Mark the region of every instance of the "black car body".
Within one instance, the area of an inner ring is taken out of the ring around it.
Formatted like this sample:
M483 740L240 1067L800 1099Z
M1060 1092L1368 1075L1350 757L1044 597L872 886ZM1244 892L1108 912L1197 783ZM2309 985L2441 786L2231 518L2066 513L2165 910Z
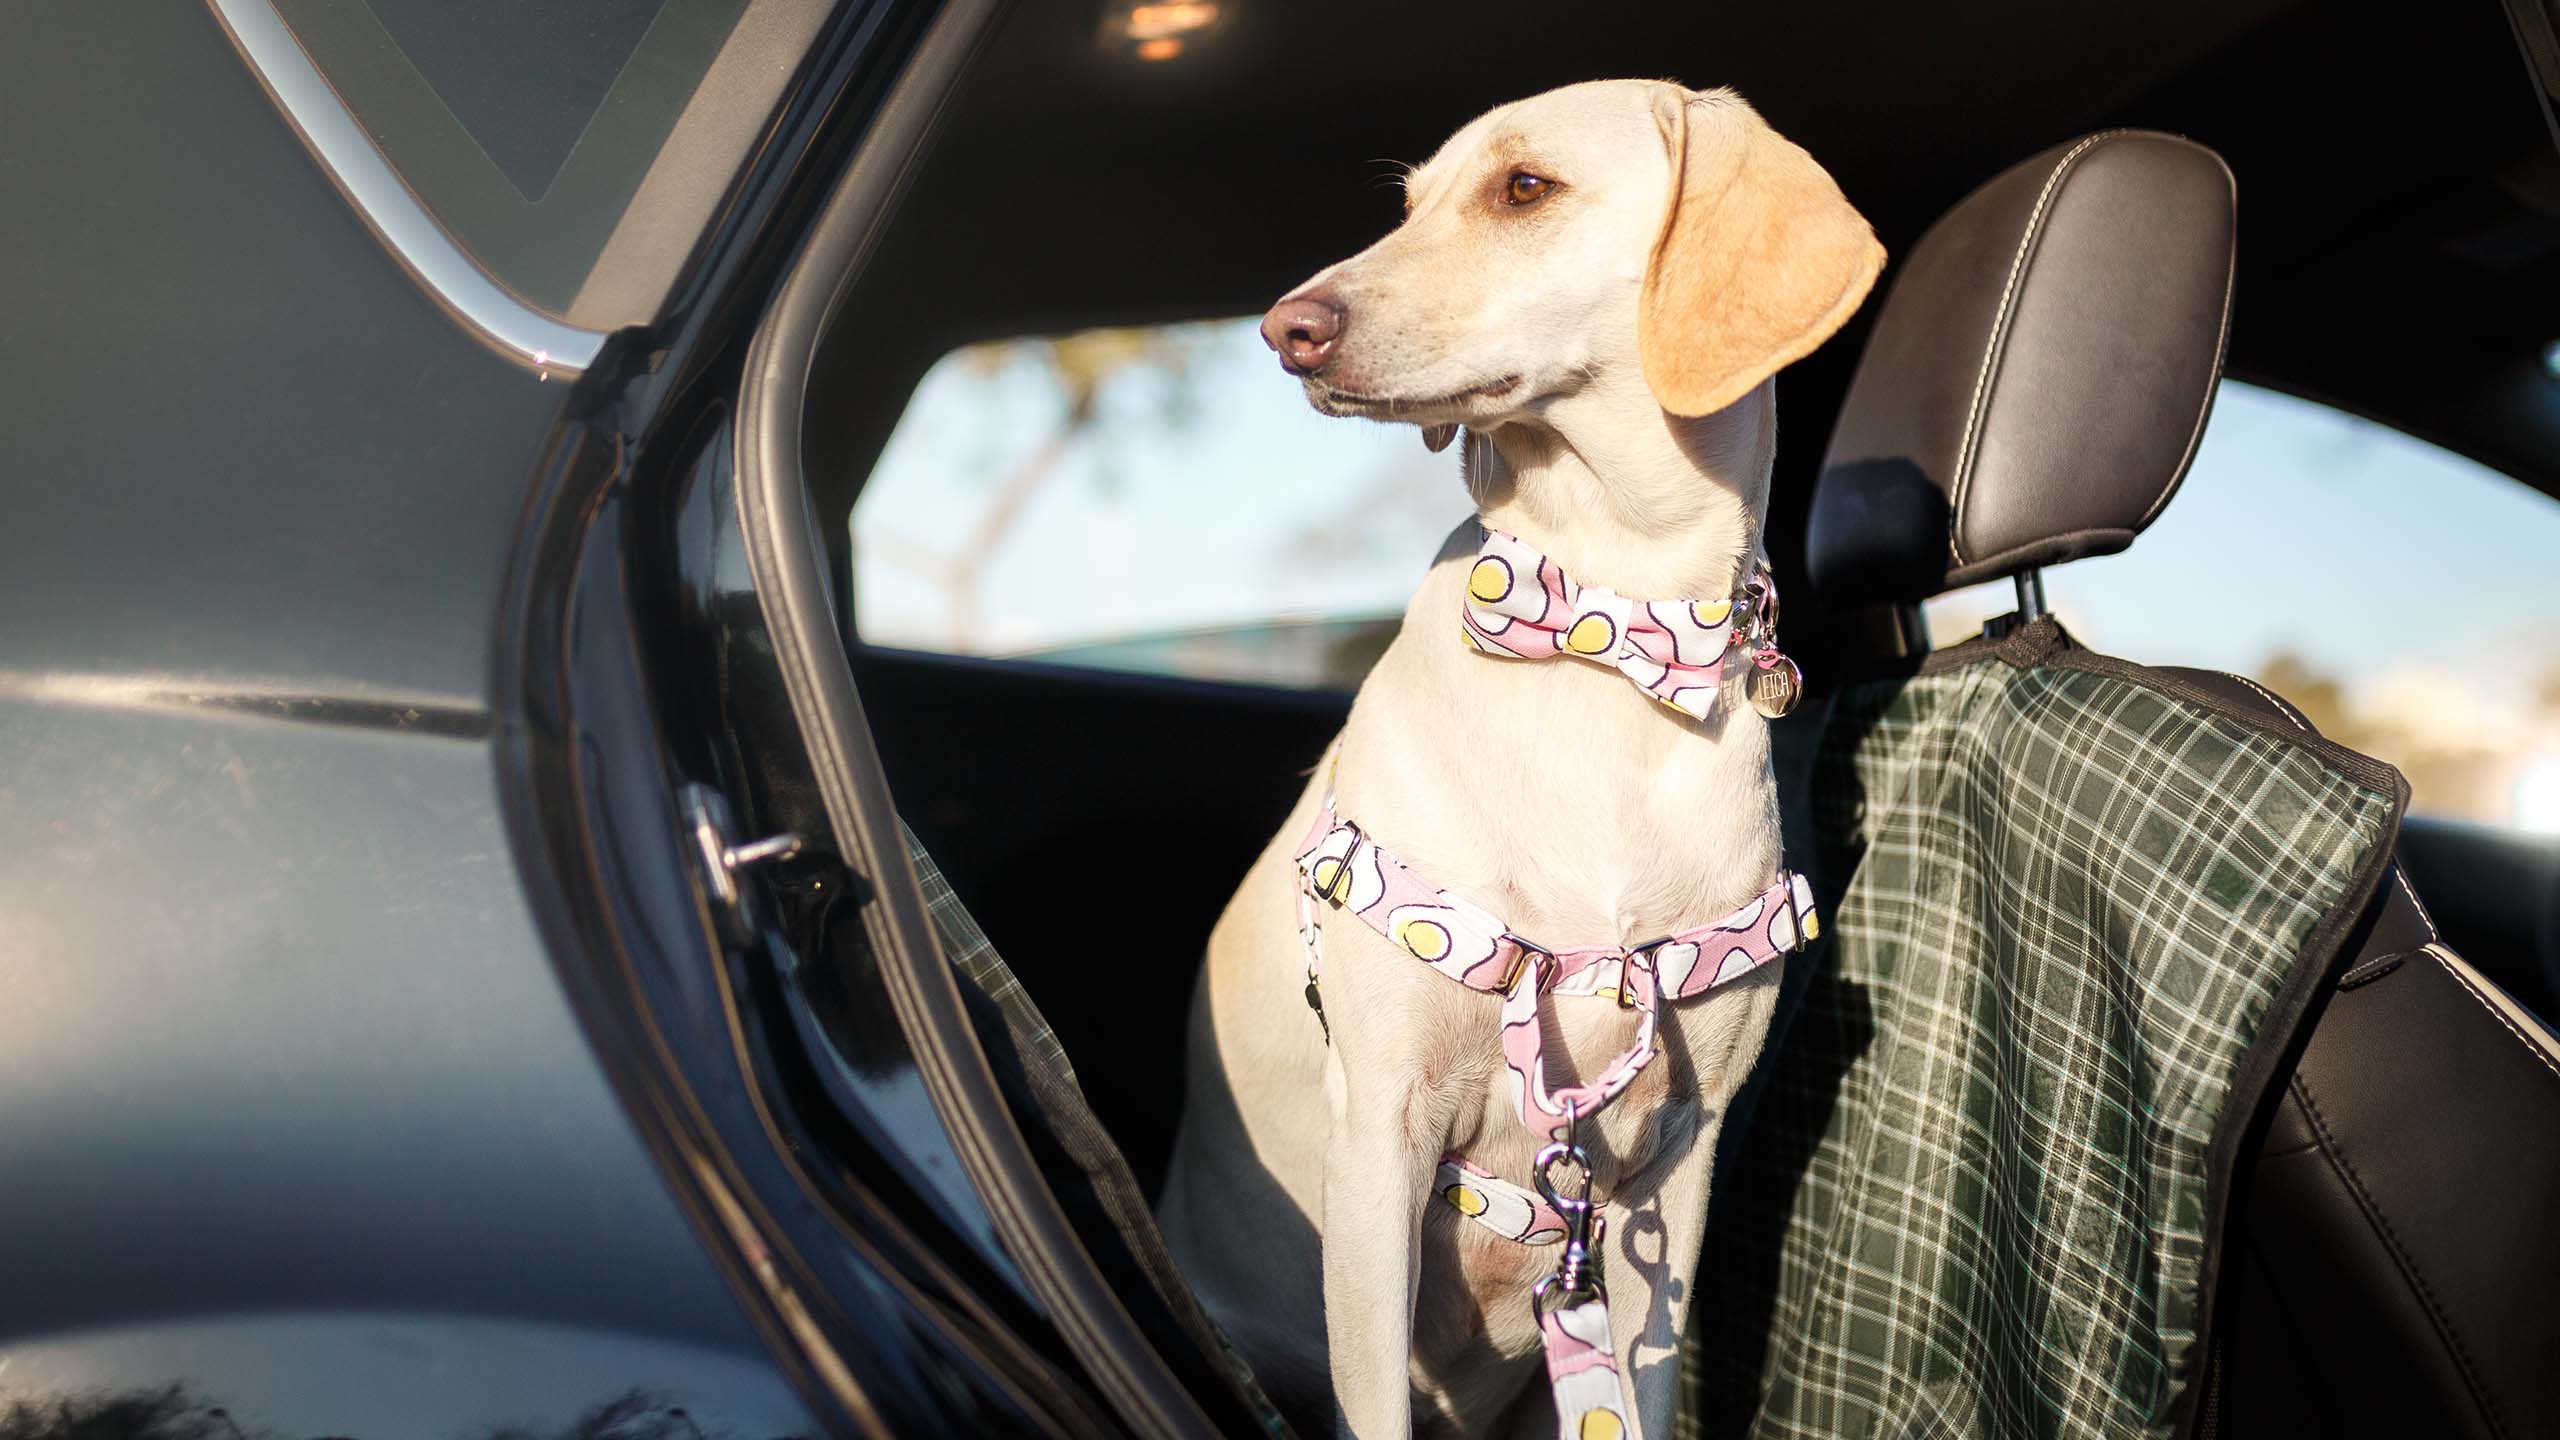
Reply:
M1859 5L1879 54L1826 79L1813 44L1773 18L1564 21L1522 4L1468 18L1335 6L1234 8L1193 71L1136 72L1082 6L720 0L548 7L246 0L140 6L44 0L0 19L0 891L0 1435L1087 1433L1237 1430L1247 1412L1154 1354L1043 1187L914 899L888 787L1001 943L1084 897L1034 858L1168 835L1202 877L1168 924L1205 926L1295 782L1279 762L1338 723L1345 698L868 652L821 675L814 653L844 642L850 500L915 377L955 343L1080 324L1240 313L1386 223L1360 161L1426 147L1481 104L1585 74L1738 64L1840 141L1842 175L1896 245L1975 179L2052 137L2124 116L2205 132L2232 154L2266 243L2245 252L2234 371L2340 400L2560 493L2560 404L2541 370L2560 235L2537 87L2497 6L2453 18L2301 3L2118 14L2070 45L2025 5L1917 24L1900 5ZM2413 827L2408 870L2518 995L2546 997L2548 846ZM1970 81L1901 137L1859 88L1897 48L1938 60L2004 32L1985 73L2057 67L2010 98ZM2323 104L2380 125L2339 83L2407 43L2396 130L2356 140L2386 195L2342 204L2340 155L2281 162ZM1343 45L1321 96L1273 89L1282 61L1328 33ZM1819 417L1846 379L1837 355L1790 381L1791 417ZM1185 971L1126 1024L1177 1045ZM1161 1098L1099 1076L1097 1107L1144 1130ZM2443 240L2455 220L2508 241L2501 271ZM1005 759L1027 714L1074 765ZM1780 530L1803 509L1810 451L1782 459ZM1142 1178L1162 1162L1152 1138L1123 1142Z

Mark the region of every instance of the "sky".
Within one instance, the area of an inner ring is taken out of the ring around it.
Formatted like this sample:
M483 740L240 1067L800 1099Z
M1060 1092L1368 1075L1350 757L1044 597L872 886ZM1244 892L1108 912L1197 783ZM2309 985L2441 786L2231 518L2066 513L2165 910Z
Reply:
M923 381L854 512L856 625L871 643L1002 655L1140 634L1291 618L1396 615L1441 539L1468 511L1454 452L1427 454L1414 427L1318 416L1262 345L1249 319L1176 328L1191 362L1179 382L1153 370L1128 371L1102 386L1097 417L990 550L980 580L981 634L955 638L941 561L968 542L1007 471L1055 431L1066 403L1050 369L1029 348L946 360ZM2283 651L2342 681L2355 702L2409 712L2458 739L2560 750L2560 717L2535 688L2560 667L2560 504L2491 470L2384 427L2275 392L2226 381L2190 474L2172 503L2130 551L2053 568L2045 577L2051 606L2087 645L2137 661L2256 672ZM2007 582L1935 601L1932 629L1947 644L2012 606Z
M2136 659L2248 669L2287 648L2331 672L2368 681L2398 658L2460 659L2560 625L2560 503L2431 445L2318 405L2234 382L2224 386L2193 469L2173 503L2131 552L2058 567L2046 577L2052 605L2090 644ZM1168 386L1155 374L1128 374L1104 387L1099 421L1030 502L985 568L981 651L997 652L1277 617L1395 614L1444 533L1468 512L1453 451L1428 455L1413 428L1316 415L1243 320L1185 328L1201 338L1184 413L1168 414ZM980 519L1000 473L1054 429L1064 404L1045 367L1025 355L991 375L948 361L922 384L855 511L857 612L864 637L880 643L946 647L949 594L917 559L956 550ZM1974 604L1942 604L1937 614L1961 619L2008 608L2005 583Z

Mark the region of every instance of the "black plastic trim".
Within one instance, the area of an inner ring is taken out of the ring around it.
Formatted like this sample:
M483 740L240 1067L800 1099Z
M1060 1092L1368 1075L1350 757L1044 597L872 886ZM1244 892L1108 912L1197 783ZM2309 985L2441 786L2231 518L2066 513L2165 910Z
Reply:
M932 1101L1008 1249L1076 1354L1128 1424L1149 1435L1214 1434L1209 1421L1144 1339L1079 1242L1010 1116L929 918L859 700L829 592L827 550L810 514L800 455L807 379L820 338L918 163L959 76L993 30L999 0L956 0L938 17L812 231L748 352L737 434L738 509L748 560L840 853L877 888L861 916Z

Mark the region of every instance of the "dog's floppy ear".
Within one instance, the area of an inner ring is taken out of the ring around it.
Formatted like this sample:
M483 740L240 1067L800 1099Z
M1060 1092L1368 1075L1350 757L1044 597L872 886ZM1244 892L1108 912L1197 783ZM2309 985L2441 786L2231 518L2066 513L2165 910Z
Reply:
M1646 382L1665 411L1686 416L1708 414L1738 400L1769 375L1814 350L1856 311L1881 269L1885 254L1866 221L1809 153L1774 131L1749 105L1728 91L1697 94L1665 86L1655 105L1672 159L1673 187L1670 205L1643 284L1637 333Z

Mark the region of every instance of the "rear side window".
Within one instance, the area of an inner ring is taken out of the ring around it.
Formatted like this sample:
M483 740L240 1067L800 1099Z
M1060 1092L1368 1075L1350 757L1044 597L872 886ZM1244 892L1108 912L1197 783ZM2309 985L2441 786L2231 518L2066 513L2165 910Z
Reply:
M2396 765L2411 779L2414 809L2445 817L2560 834L2560 504L2485 466L2332 407L2236 382L2224 382L2190 476L2155 525L2126 553L2058 566L2044 576L2051 608L2091 648L2139 661L2232 671L2263 683L2303 710L2324 735ZM1945 596L1928 606L1933 637L1945 646L2015 606L2005 581Z
M1317 416L1272 360L1249 319L991 343L948 355L923 380L853 512L855 623L864 643L961 655L1031 657L1131 671L1315 688L1353 689L1394 631L1416 578L1449 530L1471 513L1453 456L1427 454L1413 429ZM2148 663L2224 669L2260 680L2306 711L2324 734L2402 768L2424 813L2560 834L2560 504L2482 465L2337 409L2233 381L2224 383L2193 469L2174 502L2131 551L2054 568L2045 578L2052 609L2093 649ZM2015 604L2006 582L1945 596L1928 607L1939 644L1960 640Z
M1159 327L1107 329L973 346L944 357L923 379L853 510L855 625L864 644L962 655L1024 657L1147 673L1320 689L1353 689L1393 632L1416 578L1450 530L1471 513L1453 453L1429 454L1413 428L1318 416L1277 367L1250 318Z
M471 258L524 304L598 329L645 320L767 117L800 53L825 17L826 0L216 0L235 12L271 6L418 202Z

